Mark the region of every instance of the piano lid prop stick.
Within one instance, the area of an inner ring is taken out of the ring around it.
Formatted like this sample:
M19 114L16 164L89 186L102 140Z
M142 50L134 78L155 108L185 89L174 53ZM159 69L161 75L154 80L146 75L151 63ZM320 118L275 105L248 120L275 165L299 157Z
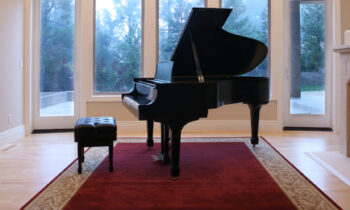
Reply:
M198 76L198 80L200 83L204 83L204 79L200 65L196 48L195 44L192 38L192 34L190 30L189 29L190 40L191 38L192 49L194 57L196 68Z

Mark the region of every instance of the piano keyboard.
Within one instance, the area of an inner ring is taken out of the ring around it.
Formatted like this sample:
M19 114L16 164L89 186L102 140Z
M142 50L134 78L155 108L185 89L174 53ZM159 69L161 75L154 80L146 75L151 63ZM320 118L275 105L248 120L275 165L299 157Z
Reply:
M123 98L123 102L124 102L132 107L136 110L139 110L139 106L142 105L146 105L152 102L152 101L148 99L145 97L139 96L141 97L133 96L129 95L131 96L126 96Z

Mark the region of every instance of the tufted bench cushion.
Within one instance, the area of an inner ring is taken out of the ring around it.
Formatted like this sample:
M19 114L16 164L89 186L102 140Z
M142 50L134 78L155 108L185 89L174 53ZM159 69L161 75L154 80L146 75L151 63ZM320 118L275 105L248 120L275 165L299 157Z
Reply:
M108 117L87 117L79 118L76 123L74 130L74 138L78 145L77 150L78 148L78 173L82 173L82 162L84 162L84 147L105 146L109 146L109 162L110 164L109 169L112 173L113 169L113 143L117 138L117 127L115 119L112 117Z
M98 140L106 141L115 140L116 136L117 128L115 119L113 117L109 117L103 116L105 117L87 117L79 118L76 123L74 130L75 142L82 141L92 141L96 142Z

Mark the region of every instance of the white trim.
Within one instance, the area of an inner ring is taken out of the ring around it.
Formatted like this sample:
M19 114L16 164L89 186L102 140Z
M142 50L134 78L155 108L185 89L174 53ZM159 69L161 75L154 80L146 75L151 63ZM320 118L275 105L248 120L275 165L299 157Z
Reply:
M16 127L12 129L5 131L1 133L0 134L0 144L7 143L10 141L12 141L21 138L25 136L25 126L23 125Z
M348 185L350 185L350 179L345 175L337 170L338 167L339 170L339 166L337 167L334 167L330 164L326 162L313 153L309 152L304 153L317 163L329 171L334 175L336 176ZM337 161L339 161L343 163L342 165L341 163L341 168L347 168L346 166L350 165L348 161L344 161L345 156L338 152L331 152L337 155L335 156L339 156Z
M122 101L121 96L121 94L118 94L114 95L94 95L88 98L87 102L117 102Z
M340 57L339 53L333 53L333 89L332 93L333 97L333 130L337 133L339 133L341 124L340 121L342 113L340 111L341 103L340 105L341 97L341 88L340 84L341 78L341 64ZM334 0L333 3L333 45L336 46L340 46L342 43L342 39L341 18L341 14L342 10L341 5L341 1L339 0Z
M80 73L81 69L81 42L80 42L82 30L81 24L81 0L75 0L74 21L74 74L74 121L78 119L80 115L81 105L81 77Z
M23 110L24 114L23 115L26 135L30 135L32 131L32 68L33 62L32 64L33 44L33 0L25 0L24 3L24 47L23 45L24 50L23 54L24 60L23 87L24 85L23 94L24 94L23 99Z
M61 129L72 128L76 120L79 116L80 109L81 107L79 102L80 96L79 87L80 89L80 74L79 70L81 69L80 54L81 43L77 42L80 38L79 36L81 33L81 28L78 21L80 21L80 6L81 0L75 0L74 17L75 15L74 24L74 92L74 116L40 116L40 39L41 27L40 23L41 9L41 0L33 0L33 9L34 13L33 18L33 46L32 44L33 52L32 59L33 64L32 71L32 91L31 89L32 97L32 123L31 130L40 129Z
M200 120L198 121L190 122L183 128L183 132L196 133L202 133L223 132L251 132L251 124L250 120ZM146 121L118 121L117 124L118 129L118 133L146 133L147 128L146 127ZM282 131L282 121L260 121L259 126L259 132L278 132ZM160 127L158 123L155 123L154 128L155 134L160 132L159 126Z
M270 58L270 73L271 79L270 83L271 93L270 101L277 101L277 120L282 122L283 118L283 95L284 97L283 90L284 80L283 80L285 73L285 53L284 49L286 49L285 40L285 21L286 21L284 17L286 1L274 0L270 0L270 7L271 5L270 14L271 23L269 34L270 32L270 49L271 53Z
M205 0L204 3L205 5L204 6L208 8L220 8L221 6L221 0Z

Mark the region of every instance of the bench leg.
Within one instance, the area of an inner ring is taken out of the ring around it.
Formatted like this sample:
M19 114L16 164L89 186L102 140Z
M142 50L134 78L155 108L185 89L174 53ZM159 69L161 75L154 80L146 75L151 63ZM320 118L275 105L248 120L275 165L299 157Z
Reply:
M84 152L83 154L84 147L80 144L82 143L78 143L78 149L77 147L78 155L78 173L81 174L82 172L82 163L84 160Z
M113 172L113 140L109 145L109 171L112 172Z
M85 160L84 147L82 145L81 149L82 161L83 163Z

